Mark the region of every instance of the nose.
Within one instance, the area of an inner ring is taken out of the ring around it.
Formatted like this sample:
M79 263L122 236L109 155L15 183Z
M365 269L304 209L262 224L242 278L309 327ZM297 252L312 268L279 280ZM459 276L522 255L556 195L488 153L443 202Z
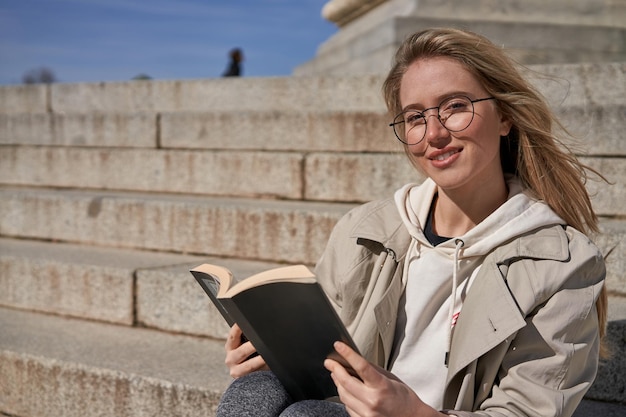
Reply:
M433 113L429 115L425 115L426 119L426 126L425 139L428 144L435 143L440 140L449 136L449 131L445 128L443 124L439 118L437 113ZM435 120L429 119L433 115Z

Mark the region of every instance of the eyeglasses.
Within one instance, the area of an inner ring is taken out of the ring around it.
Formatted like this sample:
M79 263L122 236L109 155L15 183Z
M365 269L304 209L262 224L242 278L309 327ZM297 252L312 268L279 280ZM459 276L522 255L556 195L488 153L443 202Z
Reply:
M412 109L404 111L396 116L393 121L389 126L392 127L397 138L403 143L407 145L413 145L418 144L425 138L427 127L427 116L424 114L429 110L437 109L437 117L441 124L450 132L459 132L468 128L472 121L474 116L474 103L495 99L494 97L490 97L473 100L465 96L454 96L444 99L438 106L425 109L421 111Z

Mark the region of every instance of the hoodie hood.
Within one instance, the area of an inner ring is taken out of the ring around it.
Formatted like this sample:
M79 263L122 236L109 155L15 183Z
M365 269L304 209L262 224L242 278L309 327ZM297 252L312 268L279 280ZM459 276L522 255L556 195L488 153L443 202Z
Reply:
M507 181L509 191L508 200L480 223L463 235L454 237L450 240L437 246L437 249L449 254L454 254L459 238L463 243L460 258L485 255L498 246L516 237L541 227L565 223L548 205L541 201L532 198L524 192L520 182L516 177L508 176ZM425 237L423 230L437 186L429 177L421 185L407 184L395 193L394 198L401 218L410 235L417 241L417 247L424 245L432 246Z

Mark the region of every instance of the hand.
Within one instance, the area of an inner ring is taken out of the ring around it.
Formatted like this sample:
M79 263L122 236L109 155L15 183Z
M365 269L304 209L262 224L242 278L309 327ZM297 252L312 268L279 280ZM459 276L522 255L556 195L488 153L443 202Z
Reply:
M424 403L410 388L391 373L370 363L343 342L336 342L334 346L338 354L343 357L354 370L359 378L350 375L344 366L331 359L327 359L323 365L331 372L331 376L338 389L339 396L351 417L382 417L386 416L403 417L418 417L445 416L436 410Z
M227 337L225 346L226 354L225 363L229 369L230 377L237 378L258 370L265 370L269 369L262 357L258 355L251 357L256 351L251 342L247 341L242 344L242 338L243 334L239 326L235 324L231 328Z

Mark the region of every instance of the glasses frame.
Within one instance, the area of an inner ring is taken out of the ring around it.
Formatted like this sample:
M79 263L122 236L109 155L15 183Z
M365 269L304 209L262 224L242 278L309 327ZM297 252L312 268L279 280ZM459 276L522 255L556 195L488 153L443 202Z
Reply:
M446 130L453 133L460 132L468 128L472 124L475 113L474 103L495 99L495 97L487 97L473 100L464 95L454 95L445 98L440 102L438 106L427 108L421 111L412 109L403 111L395 116L393 122L388 125L392 128L397 139L405 145L416 145L422 142L426 135L428 119L425 114L427 111L437 109L437 119ZM472 116L466 127L456 130L452 130L445 126L444 120L442 121L440 113L440 108L443 103L454 98L464 98L468 100L472 107ZM409 111L419 113L421 113L424 118L424 134L420 140L414 143L410 143L407 141L402 139L398 133L396 126L406 123L403 116L401 121L395 121L401 116Z

